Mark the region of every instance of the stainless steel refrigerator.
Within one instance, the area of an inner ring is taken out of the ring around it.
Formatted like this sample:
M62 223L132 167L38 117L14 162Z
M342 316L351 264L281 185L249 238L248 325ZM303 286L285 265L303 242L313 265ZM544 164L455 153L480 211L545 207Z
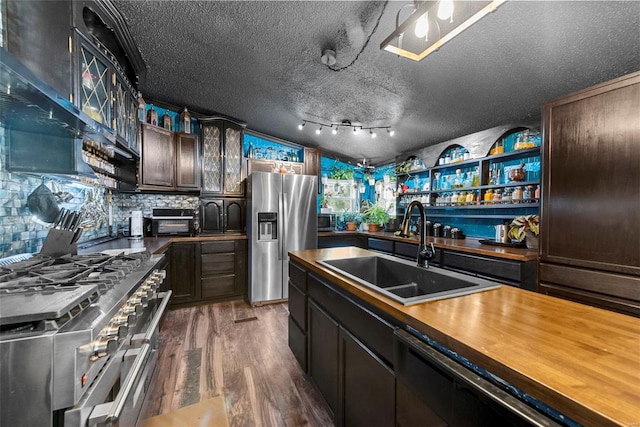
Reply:
M317 248L317 195L318 189L317 176L255 172L247 178L247 232L249 240L249 300L251 304L288 299L288 251Z

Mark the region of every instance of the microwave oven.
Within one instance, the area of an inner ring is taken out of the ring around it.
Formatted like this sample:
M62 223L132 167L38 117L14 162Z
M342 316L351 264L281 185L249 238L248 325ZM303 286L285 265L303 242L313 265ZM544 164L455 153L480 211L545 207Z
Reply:
M318 215L318 226L317 231L335 231L336 225L336 215L334 214L322 213Z
M152 224L152 235L156 237L163 235L171 235L192 236L194 233L194 211L191 209L153 209L151 218Z

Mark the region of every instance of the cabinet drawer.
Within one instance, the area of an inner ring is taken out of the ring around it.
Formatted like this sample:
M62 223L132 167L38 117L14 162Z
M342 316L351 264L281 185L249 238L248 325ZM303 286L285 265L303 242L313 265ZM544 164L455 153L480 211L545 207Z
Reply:
M234 273L234 269L235 253L222 253L220 254L211 254L201 255L201 275L204 276L230 273Z
M202 298L208 298L221 297L234 295L235 275L225 275L223 276L219 276L201 279L202 291Z
M307 330L307 320L306 316L307 308L307 301L306 294L302 293L299 289L290 282L289 285L289 299L288 304L290 316L302 329L305 333Z
M395 327L371 311L366 309L337 291L333 286L323 281L320 277L310 273L308 277L309 285L309 296L312 298L350 332L369 347L372 351L386 360L389 364L393 364L393 334Z
M297 287L301 292L306 293L307 291L307 284L306 271L297 265L289 261L289 278L293 285Z
M388 253L393 253L394 249L394 241L372 238L368 238L368 249L380 251Z
M231 240L232 241L221 241L201 243L201 253L204 254L212 253L216 253L235 252L235 241Z
M307 346L306 342L307 338L306 334L302 331L290 315L289 320L289 329L288 344L296 359L300 365L304 372L307 372Z
M443 266L462 271L501 279L505 279L520 285L522 277L522 264L518 262L492 258L488 258L454 252L445 251L443 254Z

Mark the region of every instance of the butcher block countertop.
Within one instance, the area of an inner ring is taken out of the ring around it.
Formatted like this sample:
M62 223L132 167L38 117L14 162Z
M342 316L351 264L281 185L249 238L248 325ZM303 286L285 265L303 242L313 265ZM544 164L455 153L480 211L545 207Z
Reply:
M78 249L78 254L83 254L99 252L107 250L128 249L145 248L151 253L160 253L167 249L171 243L177 243L181 242L192 243L214 241L237 240L239 239L246 240L248 236L237 234L221 234L217 235L201 235L192 237L186 236L146 237L141 240L131 240L126 237L91 246L83 249Z
M433 243L435 247L480 255L489 256L520 261L529 261L538 259L538 251L524 248L517 248L489 245L480 243L478 239L471 238L459 239L427 237L428 243ZM372 238L391 240L404 243L419 244L419 237L403 238L395 235L391 232L368 232L346 231L334 231L332 232L318 232L318 237L341 236L357 235Z
M316 260L378 255L373 252L353 247L293 251L289 254L293 261L322 276L403 323L412 327L579 423L590 426L618 425L623 426L640 426L640 319L508 286L464 296L418 304L406 307L377 293L318 264Z

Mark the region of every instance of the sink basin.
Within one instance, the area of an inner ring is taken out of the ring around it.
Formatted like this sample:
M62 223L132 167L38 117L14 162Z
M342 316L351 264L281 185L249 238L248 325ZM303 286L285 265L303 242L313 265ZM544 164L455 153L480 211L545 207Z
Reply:
M405 305L409 305L423 302L460 296L486 290L500 288L499 284L486 280L454 272L431 266L427 269L417 266L416 263L385 255L342 259L322 260L317 262L328 268L360 283L388 297Z

